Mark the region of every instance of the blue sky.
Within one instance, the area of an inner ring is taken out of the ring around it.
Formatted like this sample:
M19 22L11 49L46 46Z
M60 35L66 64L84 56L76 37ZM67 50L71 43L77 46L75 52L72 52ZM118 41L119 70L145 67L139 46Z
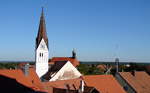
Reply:
M30 60L34 60L35 40L37 33L39 24L39 20L41 12L41 6L45 7L44 11L45 13L46 24L49 41L50 57L57 56L71 56L71 52L74 47L77 53L78 60L89 61L93 60L96 61L114 61L115 57L119 57L121 61L131 61L146 62L150 62L150 8L150 0L4 0L0 2L0 34L0 60L10 60L17 61Z

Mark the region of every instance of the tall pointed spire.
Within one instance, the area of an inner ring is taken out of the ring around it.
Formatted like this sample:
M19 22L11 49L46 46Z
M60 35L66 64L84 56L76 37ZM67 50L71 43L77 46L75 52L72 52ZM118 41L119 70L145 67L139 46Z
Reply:
M44 8L42 6L42 10L40 20L39 26L38 33L36 40L36 49L38 47L42 39L43 38L48 48L48 40L46 31L46 27L44 15Z
M36 72L40 79L48 70L48 63L49 55L48 44L48 40L46 31L46 27L43 8L42 6L42 10L40 19L38 33L36 39L36 45L35 54L36 68Z

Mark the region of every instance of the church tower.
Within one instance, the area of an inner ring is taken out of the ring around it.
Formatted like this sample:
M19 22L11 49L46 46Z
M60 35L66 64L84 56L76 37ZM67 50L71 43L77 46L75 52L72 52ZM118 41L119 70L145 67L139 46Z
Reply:
M37 75L41 78L48 70L48 60L49 56L47 55L49 55L48 44L48 40L46 31L46 27L44 15L43 9L42 7L42 11L40 19L39 27L37 36L36 41L35 55L36 59L35 58L36 62L36 71Z

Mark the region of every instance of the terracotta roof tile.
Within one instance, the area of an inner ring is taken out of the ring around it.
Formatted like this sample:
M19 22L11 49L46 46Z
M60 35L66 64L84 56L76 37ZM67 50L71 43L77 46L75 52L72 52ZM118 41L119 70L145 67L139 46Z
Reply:
M94 87L102 93L125 93L125 91L123 89L112 75L89 75L87 76L83 76L83 78L87 85L92 86Z
M149 93L150 89L150 83L149 85L150 81L150 77L146 72L142 71L138 72L134 72L134 76L131 72L120 72L120 74L128 83L129 84L134 88L135 91L136 89L137 93Z
M146 65L148 66L145 66L146 70L149 74L150 76L150 65Z
M49 62L49 64L54 63L60 61L70 61L75 67L79 65L79 61L77 59L70 57L53 57Z
M30 75L26 76L29 81L32 82L33 86L36 86L38 90L45 91L44 86L43 86L41 81L37 74L36 73L35 69L33 68L29 68L29 74Z
M60 88L67 89L65 85L69 84L67 85L69 85L71 90L74 90L76 88L77 90L79 87L80 81L79 77L78 79L74 79L64 80L60 80L48 82L43 82L44 85L48 87L49 87L53 88L52 87L56 88ZM74 87L75 84L75 88Z
M101 64L96 67L102 70L102 71L106 71L107 69L106 65L102 64Z
M87 87L88 86L94 87L99 91L101 92L99 93L125 93L125 91L123 89L115 79L112 75L91 75L87 76L84 76L82 77ZM68 84L72 90L76 88L77 89L79 89L80 83L81 78L77 78L79 79L62 80L55 81L49 82L44 82L45 87L49 88L51 93L52 93L54 87L55 88L59 88L66 89L65 85Z
M0 70L0 75L2 75L13 79L17 79L15 80L22 84L28 87L33 87L32 83L27 80L24 76L22 71L20 70L6 70L2 69L4 70Z
M14 70L10 70L6 69L0 70L0 75L3 76L13 79L14 79L19 83L23 85L36 91L41 91L46 92L46 91L42 85L42 84L36 74L33 69L30 68L29 71L29 75L27 76L26 77L21 69Z

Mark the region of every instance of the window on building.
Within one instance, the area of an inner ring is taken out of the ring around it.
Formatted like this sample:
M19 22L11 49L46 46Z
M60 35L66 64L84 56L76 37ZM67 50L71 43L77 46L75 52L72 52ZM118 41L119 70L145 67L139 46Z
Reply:
M42 56L40 52L39 56L41 57Z
M40 53L39 56L42 57L43 57L43 53Z

